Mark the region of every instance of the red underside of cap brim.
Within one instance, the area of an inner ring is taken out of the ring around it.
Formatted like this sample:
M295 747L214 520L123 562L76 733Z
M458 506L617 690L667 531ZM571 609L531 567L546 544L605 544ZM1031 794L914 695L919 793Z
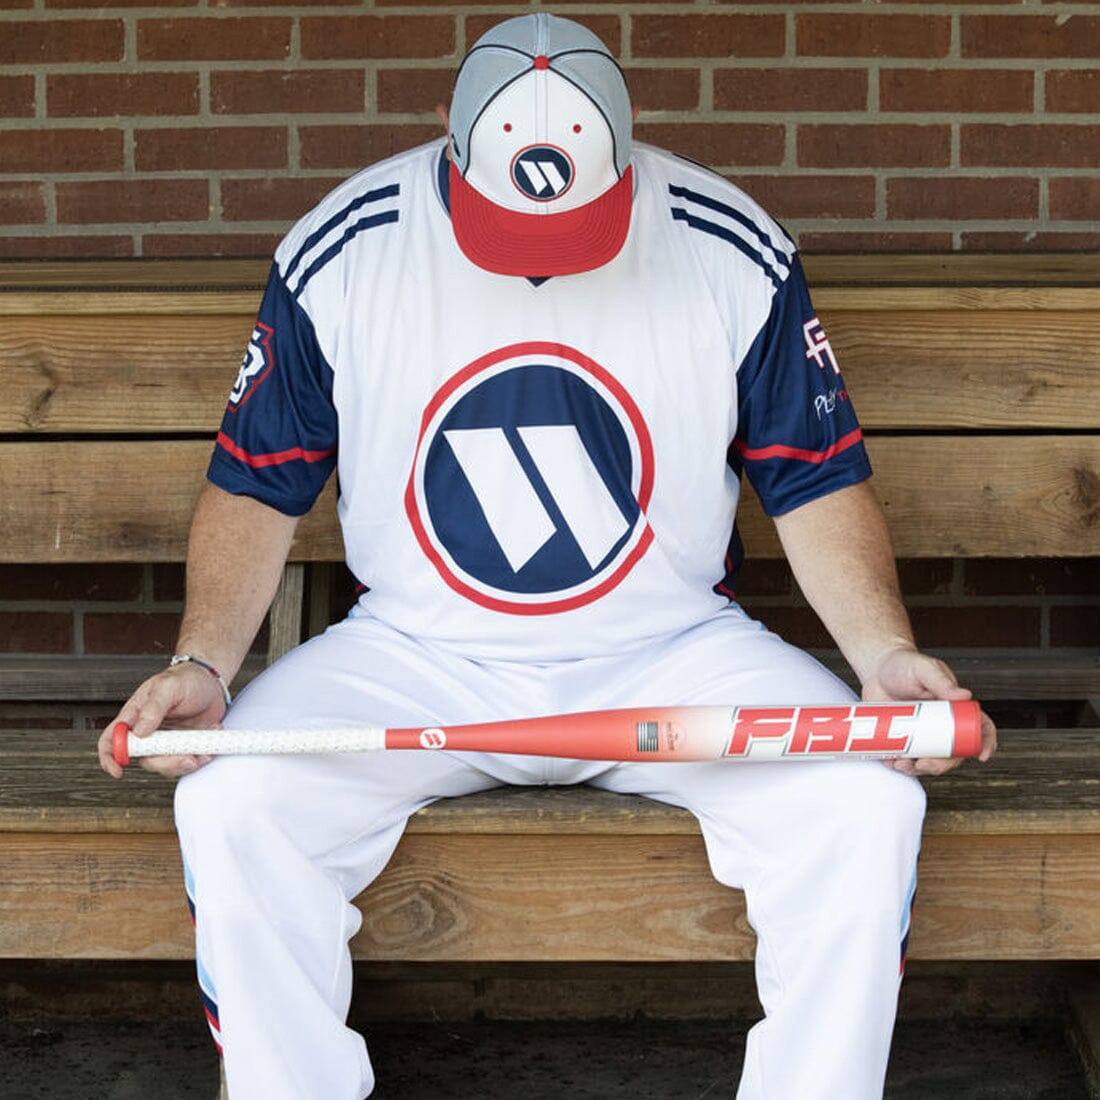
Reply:
M520 213L497 206L469 185L452 163L450 167L450 210L456 240L464 254L477 266L498 274L538 277L577 274L602 266L618 255L629 230L633 196L632 170L629 166L620 180L599 198L572 211L541 215Z

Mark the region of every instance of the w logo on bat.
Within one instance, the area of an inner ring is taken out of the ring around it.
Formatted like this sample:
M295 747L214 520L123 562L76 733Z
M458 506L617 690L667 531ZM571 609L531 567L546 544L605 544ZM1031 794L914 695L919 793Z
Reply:
M551 146L533 146L523 150L513 159L511 172L514 185L526 196L537 201L550 201L561 197L570 187L574 178L574 168L571 159L561 150Z
M422 748L427 749L441 749L445 747L447 740L445 732L441 729L437 728L432 728L421 731L419 740Z

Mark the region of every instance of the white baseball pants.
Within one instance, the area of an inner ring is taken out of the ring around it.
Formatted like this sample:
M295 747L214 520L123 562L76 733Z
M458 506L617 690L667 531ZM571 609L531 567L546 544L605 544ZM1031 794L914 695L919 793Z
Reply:
M614 764L519 756L405 751L356 756L221 757L177 785L176 817L195 920L199 982L215 1037L223 1049L231 1100L363 1100L375 1080L363 1038L346 1026L353 977L348 942L361 921L352 899L384 869L410 814L431 801L507 784L587 784L687 807L700 821L712 870L718 881L745 891L750 920L758 935L756 975L765 1018L750 1031L738 1100L876 1100L882 1093L908 927L924 801L919 783L876 762ZM429 726L634 705L816 703L848 701L852 693L821 666L732 608L686 634L613 657L542 665L472 662L396 633L367 617L349 619L292 652L241 693L226 726L342 725Z

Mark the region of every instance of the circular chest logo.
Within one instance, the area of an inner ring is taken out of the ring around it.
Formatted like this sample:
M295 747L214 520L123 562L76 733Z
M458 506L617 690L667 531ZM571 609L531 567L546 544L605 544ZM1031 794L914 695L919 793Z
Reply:
M562 150L554 146L536 145L521 150L513 159L511 166L511 181L527 198L543 202L554 200L565 194L573 183L575 171L571 158Z
M406 512L421 548L449 587L481 606L510 614L551 614L584 606L618 586L642 557L653 540L645 513L652 493L654 462L649 432L634 401L616 379L579 351L557 344L534 342L508 346L478 359L445 383L426 408L405 498Z

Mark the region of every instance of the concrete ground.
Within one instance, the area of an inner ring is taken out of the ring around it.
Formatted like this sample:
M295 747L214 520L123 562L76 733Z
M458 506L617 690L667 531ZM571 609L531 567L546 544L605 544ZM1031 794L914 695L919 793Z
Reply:
M745 1022L725 1020L658 1020L642 1018L628 1021L496 1021L372 1022L366 1027L379 1082L373 1100L609 1100L702 1100L732 1097L744 1048ZM0 1096L19 1100L215 1100L218 1068L204 1025L194 1019L156 1019L144 1024L132 1021L0 1019ZM1059 1023L955 1020L946 1025L926 1020L902 1021L898 1027L886 1094L887 1100L1089 1100L1080 1068Z

